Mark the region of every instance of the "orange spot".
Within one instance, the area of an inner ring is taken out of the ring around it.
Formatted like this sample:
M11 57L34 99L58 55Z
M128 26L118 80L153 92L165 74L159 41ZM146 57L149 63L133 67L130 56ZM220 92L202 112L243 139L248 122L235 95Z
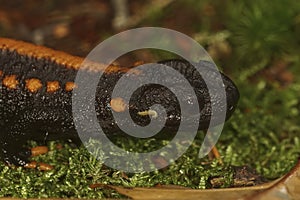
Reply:
M26 87L29 91L33 93L38 91L43 86L40 80L35 78L33 78L25 80L26 86Z
M127 106L123 99L119 97L113 99L111 99L110 104L111 108L116 112L122 112L126 110Z
M0 70L0 77L3 76L3 71Z
M57 81L51 81L47 82L47 92L52 93L57 91L60 87L59 82Z
M53 166L50 165L45 163L33 161L29 163L28 163L23 167L27 168L34 169L38 167L39 170L42 171L48 171L53 169Z
M44 171L48 171L53 169L53 166L50 165L45 163L40 162L39 165L39 170Z
M37 167L37 162L35 161L31 161L33 162L28 163L23 167L27 168L34 169Z
M39 146L31 148L31 156L36 156L47 153L49 150L47 146Z
M77 88L77 85L73 82L67 82L65 86L65 90L67 91L71 91L75 88Z
M18 84L19 84L19 80L18 82L17 77L16 75L9 75L5 77L2 82L4 86L5 86L10 89L16 89Z

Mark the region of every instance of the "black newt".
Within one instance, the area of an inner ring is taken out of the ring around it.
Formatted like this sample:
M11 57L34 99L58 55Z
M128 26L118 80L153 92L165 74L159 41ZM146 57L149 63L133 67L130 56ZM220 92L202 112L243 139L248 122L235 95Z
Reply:
M24 42L4 38L0 38L0 88L1 92L0 101L0 158L7 163L22 166L28 163L29 151L23 147L27 140L62 139L70 139L78 142L79 138L74 125L71 100L74 88L80 87L73 82L79 69L88 74L94 73L98 70L104 70L102 65L81 66L83 58L72 56L66 53ZM139 88L133 95L129 103L128 108L135 123L145 127L151 119L148 115L156 115L155 111L147 112L153 104L161 104L166 110L167 115L164 130L166 132L176 132L181 119L180 107L174 94L166 87L150 84ZM130 68L114 65L110 65L100 79L96 93L95 109L99 123L106 134L118 134L120 130L114 120L112 112L122 112L126 107L122 99L111 99L111 94L115 84ZM211 119L211 104L212 102L218 104L221 97L216 94L209 95L206 85L200 74L194 69L190 63L184 60L167 60L158 62L169 66L183 74L193 87L196 94L200 112L199 130L206 129L211 120L218 124L218 119ZM226 109L226 120L230 117L235 110L239 97L238 89L228 77L221 73L226 93L227 108L219 107L220 112ZM218 71L212 69L212 63L205 61L201 61L197 64L202 70L213 79ZM135 79L141 76L138 71L128 77ZM125 118L123 123L127 123Z

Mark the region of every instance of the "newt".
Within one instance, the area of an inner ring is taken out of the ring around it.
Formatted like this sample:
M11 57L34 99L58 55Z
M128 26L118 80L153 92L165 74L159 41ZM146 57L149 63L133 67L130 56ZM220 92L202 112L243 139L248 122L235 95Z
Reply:
M72 111L72 94L75 88L80 86L74 82L77 73L81 69L84 73L91 74L98 70L103 70L103 65L82 67L83 58L71 55L45 47L5 38L0 38L0 131L0 158L7 163L22 166L27 164L31 152L23 148L27 140L53 140L70 139L76 143L80 141L74 123ZM96 92L95 107L99 124L106 134L117 134L121 132L113 117L112 112L121 112L128 108L134 122L142 126L147 125L151 119L156 121L157 113L149 108L155 104L161 104L166 110L167 115L163 132L176 132L181 120L180 109L175 95L166 87L151 84L143 86L136 91L127 106L121 99L112 99L111 95L115 84L132 67L124 67L111 64L100 78ZM211 119L211 103L219 104L218 98L223 98L216 94L210 95L203 79L190 62L179 59L173 59L157 62L173 68L183 75L193 87L197 98L192 100L199 103L200 116L199 130L205 130L211 120L219 124L218 119ZM224 109L220 104L219 111L226 109L226 119L230 118L237 105L239 97L239 92L233 81L221 72L225 90L227 105ZM199 61L196 65L203 69L204 73L213 78L220 72L212 68L213 64L207 61ZM141 74L137 73L127 76L133 79L138 79ZM185 99L189 100L190 96Z

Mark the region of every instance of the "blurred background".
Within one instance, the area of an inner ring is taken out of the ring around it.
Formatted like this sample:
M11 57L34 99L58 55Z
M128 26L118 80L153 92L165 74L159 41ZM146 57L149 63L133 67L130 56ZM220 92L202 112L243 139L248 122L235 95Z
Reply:
M275 70L266 70L265 76L270 80L272 75L282 86L290 83L293 77L287 68L291 63L297 61L300 48L300 2L292 0L275 0L270 3L256 0L249 2L245 0L237 1L231 0L227 1L217 0L212 1L204 0L199 1L195 0L168 0L162 1L156 0L152 1L124 0L91 0L87 1L73 0L36 1L32 0L24 1L20 0L8 1L0 0L0 36L8 37L32 42L68 52L75 55L84 56L94 47L103 40L123 30L146 26L158 26L177 30L193 38L206 48L211 57L226 70L233 70L242 69L244 79L264 69L271 67ZM160 56L140 53L136 59L146 60L155 59Z
M195 39L205 48L221 70L230 76L236 83L240 90L241 96L238 108L230 121L226 125L220 140L217 145L226 163L234 165L250 165L266 178L276 178L289 171L296 162L300 154L300 126L299 122L300 72L300 1L290 0L254 1L242 0L216 0L212 1L204 0L151 0L140 1L136 0L54 0L50 1L20 0L8 1L0 0L0 37L8 37L27 41L68 52L75 55L84 56L100 42L120 31L138 27L151 26L165 27L179 31ZM139 60L154 61L165 59L164 55L149 51L138 51L122 60L122 64L129 65Z

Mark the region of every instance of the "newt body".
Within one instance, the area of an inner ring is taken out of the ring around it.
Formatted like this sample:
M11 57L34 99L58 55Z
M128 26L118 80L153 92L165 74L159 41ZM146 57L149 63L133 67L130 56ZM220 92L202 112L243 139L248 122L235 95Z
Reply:
M74 82L78 70L83 70L87 75L92 74L96 70L102 70L100 65L96 68L88 67L79 69L83 59L50 49L31 44L8 39L0 38L0 152L0 158L9 163L17 165L26 165L29 152L21 148L27 140L63 139L71 139L75 142L79 140L74 124L72 112L72 91L78 86ZM180 107L174 94L167 88L157 85L147 85L138 89L128 103L128 108L135 123L145 127L150 121L151 117L137 114L149 109L154 104L161 104L166 110L167 115L164 132L176 132L181 119L180 114ZM130 69L113 65L101 76L96 92L95 109L99 123L106 134L122 134L112 115L113 109L111 105L111 94L117 81ZM159 62L169 66L183 74L193 87L198 99L191 100L199 103L200 114L199 129L205 129L211 120L218 124L218 119L211 119L211 100L204 81L188 61L180 60L168 60ZM239 97L238 89L228 77L221 73L226 93L227 107L219 109L226 109L226 120L230 117L236 107ZM211 68L211 63L202 60L198 64L212 79L217 72ZM142 74L128 74L128 78L138 79ZM219 99L218 94L212 94L212 101ZM120 123L127 123L126 119ZM191 115L196 114L191 111Z

